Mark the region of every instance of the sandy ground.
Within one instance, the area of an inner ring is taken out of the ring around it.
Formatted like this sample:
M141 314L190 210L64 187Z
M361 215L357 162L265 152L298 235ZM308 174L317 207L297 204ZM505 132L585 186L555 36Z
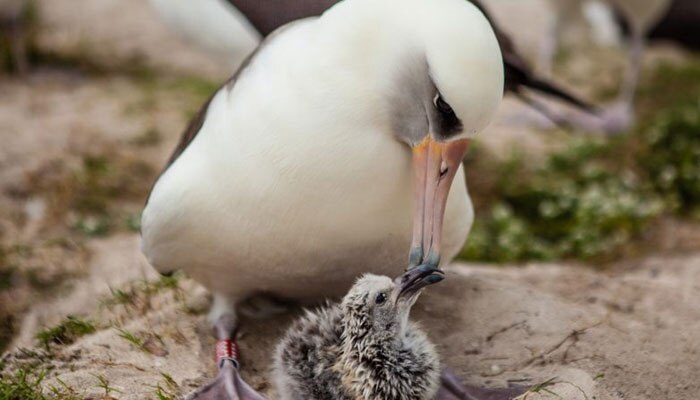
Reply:
M695 399L700 386L697 376L700 360L696 334L700 328L700 310L696 307L700 293L700 257L700 253L674 257L654 257L621 267L619 272L603 273L573 265L538 264L525 267L505 266L498 268L473 265L454 265L448 268L448 279L440 286L426 291L413 313L439 346L445 363L471 383L498 386L512 383L530 385L556 378L549 390L565 399ZM212 357L213 340L210 336L203 311L208 303L205 291L191 282L183 281L180 290L169 290L149 297L147 305L97 306L90 292L62 301L94 308L90 315L105 328L61 350L43 363L53 369L48 384L56 384L57 377L86 397L101 394L96 375L108 377L111 387L123 392L116 397L124 400L150 398L158 385L167 388L162 372L173 378L179 387L167 389L173 394L189 392L215 373ZM276 398L268 380L272 348L298 311L292 311L278 317L262 320L244 320L240 340L245 374L254 387ZM137 278L142 270L135 237L117 237L95 244L91 277L83 283L98 290L117 267ZM121 328L152 344L145 351L120 337ZM21 362L32 359L20 351L8 354L10 361ZM553 394L533 394L529 398L558 398Z
M24 80L0 78L0 217L0 244L12 251L18 269L36 270L41 282L61 282L38 289L14 290L0 296L0 303L18 316L17 333L4 359L12 368L31 363L51 370L45 383L46 387L63 382L84 398L102 398L106 391L99 387L99 377L105 377L114 390L109 395L122 400L156 398L158 392L174 396L187 393L214 375L212 340L204 317L209 301L205 289L182 277L177 289L157 287L157 277L139 253L139 235L121 228L106 237L84 236L69 228L77 217L56 199L55 183L76 171L86 154L100 154L120 160L138 159L150 166L135 184L137 195L117 200L119 212L138 212L149 187L192 112L203 98L174 89L168 78L146 91L134 77L111 74L96 77L72 70L40 69ZM529 385L555 378L553 387L527 398L599 399L696 399L700 388L700 348L696 337L700 329L700 253L693 252L626 261L602 271L591 265L549 264L506 266L452 265L448 280L425 293L414 312L439 347L445 363L469 382L498 386L510 383ZM106 65L138 60L168 76L195 75L216 81L224 80L229 68L177 39L159 22L145 0L43 0L45 25L39 40L43 47L67 54L86 54ZM268 320L245 320L240 339L245 375L253 386L275 398L268 379L272 347L299 310L294 310ZM546 137L522 124L525 107L508 99L497 122L482 137L483 142L505 155L514 144L537 153L548 148ZM537 26L517 38L522 47L535 52L543 27L540 1L492 0L490 4L497 16L511 20L513 26ZM69 346L53 346L51 354L36 346L35 334L40 328L58 323L71 314L94 320L99 330ZM136 144L147 132L159 131L159 139L148 145ZM122 338L129 332L141 341L140 347ZM113 25L102 22L117 11L121 17ZM129 301L117 301L120 293L129 293ZM58 237L70 243L56 245Z

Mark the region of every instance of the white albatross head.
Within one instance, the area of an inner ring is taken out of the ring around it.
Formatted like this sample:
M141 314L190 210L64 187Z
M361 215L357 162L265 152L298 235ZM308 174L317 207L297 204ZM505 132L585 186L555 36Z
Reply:
M320 21L328 37L326 47L341 49L341 62L366 71L364 79L375 93L370 94L374 104L381 104L383 119L396 139L412 148L416 187L413 238L409 259L410 266L425 264L439 265L440 259L440 245L443 221L449 190L472 137L484 130L494 117L503 95L504 77L503 60L495 34L486 17L468 0L345 0L326 12Z

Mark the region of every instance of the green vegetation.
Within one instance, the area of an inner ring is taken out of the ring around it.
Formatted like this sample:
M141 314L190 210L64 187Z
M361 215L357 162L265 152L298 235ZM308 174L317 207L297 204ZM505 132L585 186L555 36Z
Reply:
M104 391L104 395L103 399L111 398L110 395L112 392L119 393L123 393L115 388L111 387L108 379L102 375L94 374L90 374L93 376L98 380L98 384L97 387L98 387Z
M666 64L660 66L650 74L648 78L643 81L638 93L637 106L641 131L656 120L660 114L691 105L696 105L700 96L700 59L696 59L684 65Z
M104 237L118 230L133 230L137 221L133 221L134 208L142 205L149 190L156 172L148 163L126 152L106 150L83 155L78 165L71 165L66 162L57 162L48 169L42 169L28 176L32 193L39 194L46 199L48 204L46 225L64 226L67 222L74 232L86 237Z
M51 344L61 345L65 345L73 343L79 338L96 332L96 327L94 323L90 321L84 320L71 316L69 316L66 320L55 326L40 331L36 334L36 338L43 347L48 349Z
M45 377L45 373L34 374L26 370L20 370L11 375L5 376L0 376L0 398L10 400L43 400L47 398L42 391L41 384Z
M31 369L20 369L11 373L0 373L0 399L5 400L80 400L83 398L77 394L75 390L69 387L58 379L59 386L51 385L45 387L44 382L46 375L46 371L39 371Z
M643 89L639 106L642 111L639 126L627 135L607 140L593 137L567 139L563 148L550 154L542 166L533 170L518 156L491 167L495 182L476 182L478 189L487 193L478 193L476 223L462 255L464 259L493 262L517 262L554 259L609 260L617 258L649 228L651 222L661 215L700 216L700 64L683 67L661 67ZM479 159L470 162L486 163Z
M531 394L546 394L554 396L561 399L561 396L549 389L551 387L557 384L557 378L551 378L543 382L533 385L522 397L523 400L527 400Z
M187 93L203 102L215 93L215 91L222 85L219 83L197 77L184 77L166 83L165 88L180 93Z
M590 259L596 257L610 257L624 244L640 232L652 218L662 210L662 203L655 199L655 195L632 173L611 172L605 161L610 159L608 143L591 139L575 139L569 147L550 156L545 164L523 179L518 177L526 168L521 160L516 159L504 166L497 187L499 200L494 204L489 213L478 218L472 235L463 254L467 259L500 262L531 260L548 260L564 258Z
M159 383L154 389L154 396L155 394L157 400L176 400L178 397L175 395L171 394L168 390L168 389L163 388Z
M160 373L163 378L163 382L158 384L155 386L151 386L154 390L154 394L157 400L174 400L179 398L179 386L171 376L165 373Z
M120 337L135 347L145 352L144 345L144 340L136 334L133 333L122 328L116 328Z
M127 216L125 220L125 225L127 229L131 232L135 233L139 233L141 229L141 219L142 215L139 211L138 213L132 213L128 215Z
M154 333L142 333L136 334L121 328L115 328L121 338L132 345L136 348L142 351L156 356L163 357L167 355L168 353L163 340L160 336Z
M656 189L664 198L667 204L672 210L685 214L693 214L697 216L700 211L700 95L695 102L664 113L644 135L642 139L644 146L639 158L640 164L648 173L651 181Z
M86 155L83 159L82 166L68 178L66 196L68 209L76 211L78 216L73 225L73 229L88 237L105 237L117 229L131 230L135 221L129 220L130 214L121 208L121 202L127 200L142 202L144 193L147 193L154 174L152 167L145 162L122 154L103 153L96 155Z
M15 243L4 248L4 259L0 265L0 353L6 349L21 319L21 314L26 311L30 303L34 302L56 293L56 289L61 290L68 287L71 279L78 277L85 272L85 263L88 253L81 243L64 236L56 238L37 240L25 243Z
M179 285L179 274L167 277L162 275L158 280L154 281L141 280L133 282L121 288L114 288L110 289L112 295L101 300L101 306L111 308L117 306L121 306L129 312L134 311L142 315L151 310L154 296L161 293L171 291L176 300L182 300L182 291Z

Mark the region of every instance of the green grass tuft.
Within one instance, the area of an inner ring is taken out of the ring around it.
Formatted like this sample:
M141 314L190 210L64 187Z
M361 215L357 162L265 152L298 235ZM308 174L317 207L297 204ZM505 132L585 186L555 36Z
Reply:
M115 392L116 393L124 393L115 388L111 387L109 381L105 376L96 374L90 374L98 380L98 385L96 386L104 391L104 398L109 398L111 393Z
M126 311L135 311L143 315L152 309L155 296L162 293L171 292L176 300L182 300L183 293L179 285L179 274L168 277L163 276L154 281L140 280L131 283L122 288L111 288L111 296L102 299L100 304L104 307L111 308L117 306L123 306Z
M141 351L160 357L164 357L169 355L162 337L154 333L150 333L142 332L138 334L133 333L122 328L116 328L120 337Z
M557 384L557 378L551 378L543 382L533 385L522 397L523 400L527 400L531 394L547 394L553 396L557 398L562 399L562 397L558 394L549 389L551 387Z
M52 345L65 345L73 343L79 338L96 332L96 327L94 323L90 321L80 319L75 317L70 316L58 325L40 331L36 334L36 338L43 347L47 349Z
M47 398L43 392L42 383L45 377L45 372L35 374L27 370L20 370L11 375L0 376L0 399L7 400L43 400Z
M163 382L158 384L154 386L149 386L154 390L154 394L157 400L174 400L179 398L179 386L171 376L165 373L160 372L163 378Z
M135 334L122 328L116 328L119 334L119 337L131 344L139 350L146 351L145 346L145 342L142 338Z
M46 371L38 371L30 369L20 369L12 373L0 374L0 399L5 400L82 400L82 397L77 394L75 390L67 385L59 379L59 385L49 385L45 387L44 381L47 375Z
M654 187L663 197L671 209L682 214L689 214L697 216L700 214L700 94L695 101L676 109L664 112L643 135L641 140L643 148L639 155L639 163L646 171Z

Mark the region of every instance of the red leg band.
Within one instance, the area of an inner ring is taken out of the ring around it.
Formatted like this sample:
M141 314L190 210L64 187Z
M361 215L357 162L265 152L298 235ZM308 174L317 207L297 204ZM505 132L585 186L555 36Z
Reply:
M222 365L224 361L230 360L237 366L238 364L239 350L237 342L229 339L218 341L216 345L216 360L219 365Z

